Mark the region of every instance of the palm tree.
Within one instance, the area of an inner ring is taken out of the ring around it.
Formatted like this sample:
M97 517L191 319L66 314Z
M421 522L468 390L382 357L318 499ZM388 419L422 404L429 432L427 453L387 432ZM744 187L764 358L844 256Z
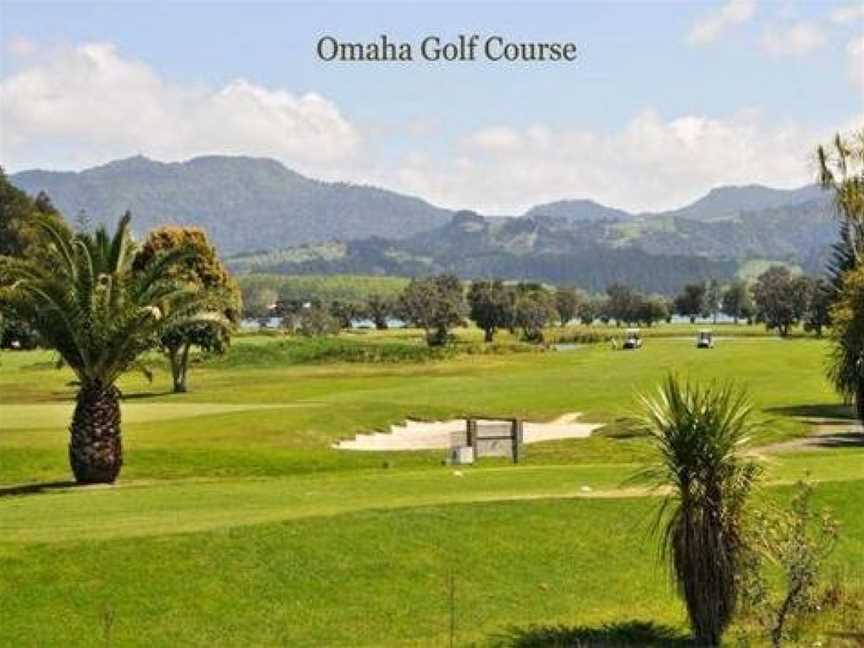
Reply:
M840 241L834 244L832 258L829 263L829 270L834 288L840 291L843 273L857 266L864 251L864 128L848 139L837 134L829 147L818 145L816 152L816 158L818 169L818 182L822 188L832 192L835 209L840 219Z
M138 359L142 353L153 347L161 330L182 321L211 316L198 314L201 294L188 286L167 279L169 269L188 253L182 250L156 257L139 272L131 271L135 248L129 229L130 217L128 212L120 221L112 238L103 226L93 232L73 233L46 218L33 219L47 240L38 259L0 257L0 273L5 285L0 291L0 300L9 303L36 328L45 344L58 352L62 362L70 367L78 379L79 387L70 428L69 459L76 481L80 483L114 483L122 466L120 394L114 383L123 372L136 368L147 372Z
M656 397L641 396L644 413L638 420L638 427L652 437L660 455L660 462L639 476L669 490L659 510L655 530L661 534L661 554L669 562L674 581L685 602L694 636L698 645L717 646L735 611L738 598L738 582L746 549L742 529L745 502L760 472L756 464L741 459L737 451L754 429L751 406L743 393L728 385L712 384L702 387L681 382L671 374L660 387Z
M833 347L828 368L828 375L838 392L848 400L854 401L858 419L864 424L864 342L861 337L864 320L864 303L862 299L862 257L864 253L864 128L847 138L836 135L830 147L818 146L817 153L820 186L833 192L835 208L840 218L840 241L834 245L829 270L835 292L834 303L831 311Z
M843 273L840 289L830 310L832 349L828 366L828 375L838 393L842 395L846 401L854 403L857 418L864 424L864 266L859 265Z

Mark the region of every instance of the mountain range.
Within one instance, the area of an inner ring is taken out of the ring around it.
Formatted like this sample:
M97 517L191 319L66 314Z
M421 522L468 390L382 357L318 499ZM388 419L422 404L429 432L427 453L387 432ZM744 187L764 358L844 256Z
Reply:
M74 218L82 209L94 222L113 222L128 209L133 215L133 229L140 234L160 225L182 223L204 227L224 254L345 237L357 238L399 235L406 236L446 223L452 215L450 211L436 207L422 200L379 188L314 180L288 169L275 160L244 157L206 156L179 163L163 163L136 156L78 172L26 171L9 176L12 183L31 194L44 190L65 216Z
M449 270L465 277L496 276L574 283L596 291L617 280L655 291L670 292L686 280L710 277L724 278L770 262L782 262L819 272L838 233L829 196L814 185L788 190L755 185L718 187L693 203L672 211L632 213L585 199L559 201L535 206L516 218L486 217L473 212L445 210L418 198L374 187L321 181L305 177L272 160L246 157L206 156L179 163L162 163L137 156L79 172L27 171L10 175L11 182L31 194L44 190L69 218L83 210L95 222L111 222L128 209L133 213L133 225L139 234L161 224L180 223L203 226L237 272L333 273L338 272L415 275Z

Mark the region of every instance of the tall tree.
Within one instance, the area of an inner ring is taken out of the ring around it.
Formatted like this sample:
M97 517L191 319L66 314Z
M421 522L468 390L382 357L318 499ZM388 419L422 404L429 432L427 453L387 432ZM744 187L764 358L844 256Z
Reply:
M330 305L329 312L336 322L339 329L351 329L355 320L364 316L365 312L364 306L357 302L341 300L333 300Z
M560 325L565 326L577 316L580 306L585 302L585 296L581 292L571 288L560 288L554 293L555 307L558 314Z
M735 324L738 324L740 317L747 317L747 313L752 312L752 302L746 281L742 280L734 280L725 290L722 297L722 309L725 314L733 318Z
M646 326L651 327L656 323L665 320L668 314L666 299L660 295L654 295L646 297L638 294L636 308L636 317L637 321Z
M243 300L243 312L245 316L255 318L264 318L272 315L275 309L278 298L278 294L276 290L270 287L259 285L255 285L243 291L242 302Z
M808 281L801 277L795 278L787 267L778 265L771 267L758 277L753 289L753 294L756 307L758 320L763 322L768 330L776 329L781 337L788 336L791 328L801 320L806 311L807 301Z
M493 281L476 281L471 284L468 293L469 317L478 327L484 331L484 341L488 343L493 341L496 331L501 328L509 327L513 319L513 305L507 288L500 279Z
M414 280L406 287L399 299L399 309L405 320L424 330L428 346L442 346L448 342L450 329L463 323L465 312L465 304L462 285L458 278L452 275L445 274L429 278Z
M65 230L66 225L61 216L53 206L48 195L41 191L35 199L31 199L28 195L11 184L0 166L0 255L31 259L38 256L40 248L45 242L44 232L34 224L39 217L47 218L58 228ZM33 348L38 342L38 336L34 328L20 316L10 304L0 301L0 319L4 323L0 328L0 348ZM0 276L0 284L4 278Z
M35 203L23 192L9 182L1 166L0 169L0 255L11 256L24 256L27 250L33 243L39 232L38 228L33 228L34 218L40 212Z
M301 335L308 337L318 337L335 335L346 326L344 316L341 321L334 313L332 308L328 308L319 302L311 302L306 304L300 309L295 330Z
M677 313L682 316L689 318L691 323L694 323L696 318L704 312L706 307L706 288L704 283L692 283L684 286L682 293L675 298L675 308Z
M810 285L808 291L808 297L804 320L804 327L806 331L813 331L818 337L822 336L823 328L831 324L830 308L835 296L832 284L821 276L817 278L810 278Z
M722 298L723 294L722 287L719 281L712 278L708 283L705 294L705 310L707 314L711 316L714 324L717 324L717 317L722 307Z
M599 318L603 309L602 299L595 296L584 299L586 300L581 305L579 311L579 320L584 325L592 325L595 320Z
M836 135L831 147L818 146L817 153L820 186L833 193L835 208L841 220L839 241L834 247L834 254L829 267L836 302L830 313L833 323L832 340L832 358L827 372L838 391L846 398L854 399L859 420L864 423L864 347L860 344L864 336L864 303L862 285L861 259L864 254L864 127L847 138Z
M818 146L816 154L819 174L818 181L823 188L832 192L834 205L841 222L840 229L840 241L834 245L832 259L829 265L833 286L838 289L842 283L842 274L857 266L864 251L864 127L846 139L838 133L830 146Z
M555 304L553 296L541 286L534 289L520 291L516 301L514 316L516 326L521 329L523 339L530 342L542 342L544 338L544 330L549 321L556 316Z
M222 353L230 342L231 329L239 322L242 305L240 290L202 229L195 227L166 226L152 231L136 255L132 265L134 271L144 271L159 254L176 250L184 253L183 260L170 268L169 272L175 280L192 284L206 300L206 310L222 313L222 318L201 321L180 323L162 330L160 344L169 361L172 373L173 391L178 394L188 391L188 370L191 347L196 346L206 351Z
M114 383L122 373L133 368L142 368L138 359L167 327L221 316L201 314L205 304L200 291L173 278L173 268L184 260L188 252L176 250L157 255L136 272L132 269L135 247L129 232L129 214L121 219L113 237L102 227L92 232L72 233L42 215L35 222L51 241L38 260L0 257L0 273L11 281L0 288L0 299L11 302L19 313L37 329L46 345L56 350L64 362L75 374L80 384L70 429L69 457L72 470L78 483L112 483L119 474L122 464L120 394Z
M607 287L606 311L609 318L614 319L617 325L623 322L628 324L636 321L637 317L636 312L637 300L635 292L628 286L619 283L615 283Z
M828 374L838 392L848 400L855 402L857 418L864 424L864 264L844 273L840 292L830 311L832 323L832 354L828 370Z
M377 330L385 330L389 328L389 319L393 314L395 307L392 299L376 293L370 295L367 300L365 307L365 313L372 321Z

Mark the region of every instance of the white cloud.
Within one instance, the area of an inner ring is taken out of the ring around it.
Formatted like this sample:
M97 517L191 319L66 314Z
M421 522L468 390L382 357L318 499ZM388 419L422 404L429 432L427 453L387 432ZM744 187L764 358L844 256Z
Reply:
M7 50L12 56L19 57L25 57L31 55L36 51L36 45L31 41L21 36L13 36L9 41L7 45Z
M859 20L864 20L864 4L858 4L834 9L831 14L831 21L838 24L842 24Z
M452 163L423 156L407 157L398 173L397 187L452 208L473 208L491 213L518 214L534 204L565 198L591 198L609 205L634 210L660 210L682 206L718 185L760 183L781 187L799 186L813 180L812 150L816 143L828 140L833 129L815 131L793 124L768 124L755 112L745 112L728 119L715 119L698 115L688 115L666 120L651 110L636 115L620 131L604 134L588 131L535 126L524 130L496 128L494 132L508 137L489 138L487 129L466 138L451 156L461 158L457 169ZM518 147L501 149L500 142L520 142Z
M0 145L0 157L10 169L35 166L84 167L137 152L163 160L184 159L198 154L219 153L271 156L304 170L346 159L357 147L361 138L356 128L344 118L334 103L314 93L296 95L281 89L269 89L239 78L220 88L188 87L163 79L145 64L124 57L109 43L89 43L76 47L36 53L32 62L0 82L0 121L4 135Z
M476 132L470 136L470 140L478 149L493 152L506 152L519 150L523 143L521 134L513 129L506 127L489 127Z
M847 43L848 70L850 79L853 85L864 91L864 36L861 36Z
M762 48L771 55L776 57L797 56L803 56L822 46L826 40L825 32L815 23L802 21L784 28L774 27L767 28L763 34L761 42Z
M697 45L705 45L715 41L730 27L747 22L752 18L756 10L756 0L728 0L724 5L705 14L691 27L687 39L690 44Z
M604 132L536 124L523 129L500 123L476 130L440 155L423 149L430 137L439 138L437 117L414 133L398 131L399 144L417 143L397 166L389 155L378 155L397 125L381 124L381 132L361 134L332 101L312 93L298 95L239 79L218 88L181 85L163 78L147 65L122 56L111 44L92 43L73 48L31 52L18 70L0 82L0 161L8 168L80 168L137 153L168 161L209 153L270 156L314 177L369 182L413 193L447 207L472 207L490 213L519 213L534 204L562 198L589 197L611 205L636 210L678 207L718 185L759 182L777 186L796 186L811 180L810 156L814 144L829 139L831 128L817 131L792 124L768 124L754 112L723 119L688 114L668 120L649 110L638 114L617 131ZM854 60L860 81L864 38L849 43L850 69Z

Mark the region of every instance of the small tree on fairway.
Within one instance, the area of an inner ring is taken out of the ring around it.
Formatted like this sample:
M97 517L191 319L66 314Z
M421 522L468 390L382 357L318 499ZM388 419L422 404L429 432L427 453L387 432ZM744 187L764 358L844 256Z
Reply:
M576 317L582 304L584 303L585 299L584 295L571 288L559 288L555 293L554 299L560 325L565 326Z
M264 286L254 286L248 290L244 290L243 299L243 311L245 316L255 318L263 318L272 315L275 309L278 298L278 293L272 288Z
M302 307L299 312L296 331L302 335L308 337L317 337L335 335L344 327L338 318L333 315L332 310L319 303L311 303Z
M636 301L635 316L637 321L651 328L656 323L665 320L668 314L666 301L662 296L656 295L646 297L642 295L638 295Z
M221 261L215 249L202 229L195 227L166 226L151 232L134 258L133 271L144 271L160 253L175 250L187 252L182 261L171 268L170 272L175 279L192 284L199 288L209 311L222 313L223 318L209 321L188 322L164 328L160 337L160 345L168 358L172 372L173 392L186 393L190 351L193 345L210 352L223 353L229 344L232 329L239 321L242 304L240 289Z
M704 283L694 283L685 285L682 293L675 298L675 308L677 313L682 316L688 317L693 324L696 318L705 311L706 297L706 288Z
M399 309L405 320L424 330L428 346L441 346L447 343L450 329L463 323L465 307L462 285L457 277L447 274L413 281L405 289L399 299Z
M832 285L825 278L807 278L810 284L807 292L808 296L804 319L804 331L815 332L818 338L822 336L823 328L831 324L830 313L830 307L835 298L835 292Z
M352 328L354 320L358 319L364 315L364 309L362 305L355 302L334 300L330 303L329 313L338 325L339 329L344 329L348 330Z
M586 298L580 306L579 311L579 320L584 325L591 325L600 316L602 309L602 300L596 297Z
M737 451L753 429L752 409L744 394L727 385L694 386L669 376L654 397L642 396L644 413L637 426L651 435L660 456L658 465L647 470L640 476L671 490L660 507L657 520L662 552L669 562L674 579L686 605L693 634L698 645L717 646L736 611L739 581L747 550L743 532L745 503L760 472L758 466L741 458Z
M488 343L493 341L495 333L498 329L510 326L513 319L512 304L508 290L501 281L476 281L472 283L468 293L469 317L480 328L484 331L484 341Z
M794 278L788 268L784 266L772 266L757 278L753 291L754 301L756 306L758 319L765 323L767 330L776 329L780 336L784 337L788 335L792 326L798 322L804 315L806 309L808 282L802 278Z
M605 304L606 313L608 317L615 320L616 324L620 326L621 322L631 323L637 320L636 308L638 301L638 295L629 287L619 283L615 283L607 287L607 298Z
M368 299L365 308L365 313L372 321L377 330L385 330L389 328L388 320L394 312L395 307L392 300L377 294L372 294Z
M746 282L742 280L735 280L725 290L722 297L722 309L725 314L733 318L736 325L741 317L747 317L747 313L753 310L749 292Z
M720 283L715 279L711 279L706 287L705 298L705 310L712 318L714 325L717 321L717 316L722 307L722 302L723 292Z
M515 318L516 326L522 330L522 336L524 340L532 342L542 342L544 338L544 330L548 322L556 316L553 299L545 289L523 290L517 298L515 309Z
M275 306L274 311L275 316L281 318L281 325L290 331L296 331L300 326L300 321L305 309L313 307L321 307L320 301L314 300L309 302L299 299L278 299Z
M56 350L64 362L77 375L79 386L70 431L69 460L78 483L114 482L122 466L119 392L114 383L122 373L132 368L142 368L138 362L139 355L158 344L159 335L167 328L221 316L199 314L206 304L198 288L174 279L173 267L185 259L186 251L172 250L155 256L136 273L132 269L134 245L129 233L129 214L121 219L115 234L111 237L103 227L91 232L74 234L43 218L38 223L50 240L38 261L0 257L0 275L11 281L0 290L0 300L11 302L17 312L34 326L47 346Z

